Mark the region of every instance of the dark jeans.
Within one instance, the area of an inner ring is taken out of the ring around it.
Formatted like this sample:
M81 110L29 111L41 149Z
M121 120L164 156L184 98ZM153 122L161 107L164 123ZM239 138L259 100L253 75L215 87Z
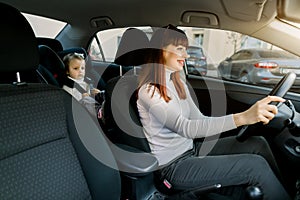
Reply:
M167 180L171 185L173 190L183 190L203 186L212 185L218 183L222 185L223 187L235 185L248 185L259 186L262 190L264 195L264 199L279 200L285 200L290 198L279 180L279 171L273 155L266 141L261 137L251 137L242 143L238 142L234 137L227 137L225 138L220 138L208 154L209 155L200 155L203 149L203 143L196 143L193 152L189 152L185 155L159 170L156 174L160 180Z

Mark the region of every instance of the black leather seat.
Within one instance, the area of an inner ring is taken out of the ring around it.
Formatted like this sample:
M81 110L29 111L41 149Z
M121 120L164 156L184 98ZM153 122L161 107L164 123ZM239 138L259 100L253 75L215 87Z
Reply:
M21 13L16 9L8 5L0 3L1 30L0 34L1 58L0 71L1 75L20 72L20 81L10 80L8 84L0 84L0 162L0 199L121 199L120 175L114 158L100 128L92 119L83 107L67 93L61 89L48 84L22 82L22 74L28 72L34 74L39 64L39 55L37 41L29 24Z

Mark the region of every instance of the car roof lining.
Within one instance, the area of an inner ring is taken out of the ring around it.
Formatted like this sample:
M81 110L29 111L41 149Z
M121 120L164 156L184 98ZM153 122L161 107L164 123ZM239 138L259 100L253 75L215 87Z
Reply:
M83 46L87 44L91 36L98 31L114 28L145 26L159 27L168 24L206 28L213 28L234 31L264 40L275 44L280 47L284 47L287 42L286 38L291 35L284 37L281 41L275 42L273 34L274 28L268 26L274 21L279 21L276 19L277 13L277 1L271 0L238 0L223 0L205 1L185 0L184 3L180 0L168 0L146 1L141 4L139 0L132 0L128 1L120 0L101 1L97 0L90 0L74 2L73 0L52 0L47 2L32 0L23 1L19 0L0 0L16 7L21 11L32 14L36 14L67 22L73 28L69 30L66 26L66 35L57 37L67 42L66 46L71 43ZM295 42L292 46L291 52L300 55L300 51ZM97 26L95 26L95 21L100 19ZM281 37L281 33L277 33L277 36ZM76 6L72 7L75 2Z
M220 3L213 3L206 1L185 0L185 4L182 4L182 0L167 0L152 2L154 1L144 2L141 4L139 0L123 1L125 0L113 0L107 1L89 0L76 2L76 4L83 4L72 8L73 1L69 0L55 0L47 1L46 4L41 1L31 0L24 1L14 0L1 0L18 8L23 12L34 14L43 14L43 16L65 21L71 24L79 24L85 28L91 29L96 28L91 26L90 21L93 19L101 17L107 18L108 16L113 23L115 27L137 26L142 25L161 26L169 23L177 25L187 25L182 19L185 12L206 13L210 13L220 20L219 27L222 28L230 28L230 20L236 20L241 21L241 25L245 24L245 22L250 23L258 18L257 13L257 2L265 1L261 14L260 21L265 23L276 15L276 1L266 0L239 0L238 3L234 0L216 0ZM66 8L70 8L68 11L68 15L66 15ZM176 6L171 6L180 4L180 9ZM121 7L122 9L122 15L119 14ZM197 23L197 26L202 26L202 24ZM240 5L244 5L241 10ZM172 16L171 16L167 13L172 13ZM155 17L157 13L159 17ZM228 24L224 22L228 20ZM131 23L128 22L130 18ZM205 27L206 20L204 24Z

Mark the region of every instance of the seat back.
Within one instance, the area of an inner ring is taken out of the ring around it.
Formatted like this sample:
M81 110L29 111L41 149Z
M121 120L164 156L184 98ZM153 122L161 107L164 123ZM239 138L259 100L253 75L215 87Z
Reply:
M14 84L0 84L0 157L0 199L120 199L120 175L117 169L116 163L107 142L99 127L80 104L67 93L60 88L40 83L24 83L18 82ZM37 69L39 62L39 55L37 43L33 31L23 15L16 9L0 2L0 14L1 20L0 44L1 48L0 55L1 62L0 67L0 74L33 71Z
M53 51L57 53L58 52L62 51L63 50L63 46L62 46L61 42L56 39L48 38L41 37L37 37L38 46L39 45L43 45L47 46L53 50Z
M122 37L116 54L115 63L119 65L122 68L131 66L132 70L123 75L123 74L108 81L106 85L106 101L104 107L105 125L106 123L108 135L113 142L127 145L141 150L146 152L150 152L150 148L147 140L144 135L142 126L139 117L136 104L137 76L133 72L133 68L145 64L149 42L149 40L144 32L135 28L129 28L124 33Z
M128 66L137 66L141 65L145 63L145 54L147 50L149 47L149 40L146 34L142 31L138 29L134 28L128 28L123 34L118 47L115 58L114 63L125 67Z
M144 134L142 125L140 121L136 103L137 83L137 76L123 76L111 79L107 84L106 91L106 100L104 105L104 109L105 123L108 128L107 133L109 138L115 143L124 144L136 148L145 152L150 152L150 147L146 138Z
M40 60L39 64L38 71L44 79L44 82L53 85L60 87L62 87L65 76L65 69L64 64L56 52L55 52L49 47L45 45L38 45Z

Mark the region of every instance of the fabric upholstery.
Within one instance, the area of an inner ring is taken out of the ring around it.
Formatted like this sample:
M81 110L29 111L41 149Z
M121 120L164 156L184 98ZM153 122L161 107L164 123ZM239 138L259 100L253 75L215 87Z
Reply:
M114 63L123 66L137 66L145 63L145 55L147 51L149 44L149 40L145 33L142 31L138 29L134 28L128 28L123 34L117 51Z
M82 199L90 199L90 193L71 141L68 137L68 132L66 123L66 109L64 108L63 95L62 91L50 88L45 85L36 84L32 86L27 85L22 87L11 85L1 85L0 90L0 110L2 111L0 117L1 136L0 155L0 177L2 177L0 183L0 199L45 199L49 198L54 199L58 197L62 199L72 199L72 197ZM47 108L47 113L44 109Z
M7 72L11 72L32 70L37 69L39 61L38 52L38 47L37 42L32 29L29 24L21 13L16 9L6 4L0 3L1 32L0 43L1 44L0 55L1 64L0 67L0 71ZM31 57L31 59L27 58ZM22 68L19 67L22 66Z
M40 45L38 46L39 50L40 61L39 65L38 70L45 79L46 83L60 87L64 86L63 85L63 81L66 75L65 74L65 69L64 64L58 55L52 49L45 45Z
M63 47L61 43L56 39L49 38L37 37L38 46L39 45L45 45L51 48L53 51L58 52L63 50Z
M94 121L83 107L70 95L60 88L48 84L23 82L14 84L0 84L0 199L60 199L64 200L71 199L120 199L120 175L113 155L99 125ZM0 21L0 26L6 30L0 32L0 47L1 45L0 56L3 60L0 65L0 74L4 76L19 71L26 73L35 71L39 62L39 57L37 41L29 24L21 13L11 6L0 3L0 14L4 20ZM18 60L14 57L19 54ZM13 49L7 46L13 46Z
M105 104L104 109L105 122L109 129L109 135L115 143L125 144L129 146L134 147L138 149L146 152L150 152L150 148L147 140L144 135L143 130L139 117L136 104L137 77L138 76L125 76L121 77L117 77L112 79L107 83L106 92L106 100Z
M104 107L105 122L108 129L108 135L115 143L119 143L134 147L145 152L150 152L150 148L147 140L143 132L141 123L140 122L136 104L137 77L128 71L124 76L120 76L113 78L107 82L106 89L106 101ZM115 64L121 65L122 68L138 66L144 64L145 64L149 42L148 38L144 32L135 28L129 28L123 33L116 55Z

